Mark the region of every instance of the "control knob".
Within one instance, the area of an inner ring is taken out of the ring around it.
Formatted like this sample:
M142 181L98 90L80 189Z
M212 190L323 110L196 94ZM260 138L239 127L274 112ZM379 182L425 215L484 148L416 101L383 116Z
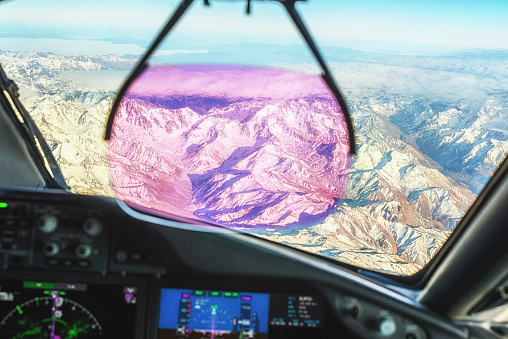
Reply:
M86 234L93 237L96 236L100 235L102 233L103 227L100 221L94 218L89 218L84 221L83 225L83 229Z
M45 214L41 216L40 216L37 221L37 226L40 231L47 234L54 232L57 229L58 225L58 220L56 216L52 214Z
M341 303L341 307L344 313L353 319L354 319L358 320L362 314L363 310L361 303L356 299L355 298L345 297Z
M75 253L78 258L82 259L86 258L90 256L92 252L92 249L90 245L85 244L81 244L77 246L75 250Z
M46 242L43 246L43 253L47 256L53 256L57 255L60 251L60 247L58 243L54 242Z
M384 337L388 337L393 335L396 333L397 327L395 319L391 316L387 314L382 314L377 317L375 321L375 327L376 331L380 336Z

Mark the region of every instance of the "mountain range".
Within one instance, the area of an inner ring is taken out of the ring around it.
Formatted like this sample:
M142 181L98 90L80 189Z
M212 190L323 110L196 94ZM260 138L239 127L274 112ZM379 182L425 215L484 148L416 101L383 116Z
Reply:
M327 123L325 111L334 104L325 97L297 100L234 98L215 95L211 98L198 93L161 102L161 96L134 95L125 99L122 107L133 113L127 119L137 128L150 127L152 141L143 143L117 140L109 155L133 169L131 177L121 176L114 165L111 169L115 191L110 181L107 144L103 140L105 120L122 79L135 60L112 56L94 57L33 53L0 52L0 63L21 88L22 100L48 141L74 193L112 195L123 187L146 202L164 201L187 216L221 223L275 241L362 267L397 274L413 274L429 261L450 235L508 151L508 102L499 88L505 88L503 69L495 56L480 60L483 53L467 55L383 58L379 55L355 55L331 66L345 94L354 120L358 154L350 159L343 155L348 146L342 125ZM317 111L307 125L316 127L306 130L306 124L279 118L275 112L282 109L292 112ZM191 131L178 142L166 136L189 126ZM169 187L167 191L146 190L142 182L150 179L154 187ZM236 133L234 141L225 142L221 131ZM261 115L268 112L273 120L263 126ZM318 180L297 180L293 173L299 173ZM285 215L288 208L300 207L294 217ZM268 202L255 210L256 198ZM235 171L240 163L248 172ZM142 111L149 114L143 117L133 114ZM218 123L226 120L234 122L230 125ZM241 194L232 193L232 188L240 189ZM303 64L291 69L307 68ZM179 166L184 162L192 167Z
M311 223L322 219L334 209L337 201L342 198L349 171L348 142L347 129L341 112L322 79L297 73L262 68L193 66L181 67L157 68L144 75L132 85L118 110L113 130L110 150L113 179L117 194L124 199L141 205L208 221L230 227L250 228L257 227L286 227ZM184 90L189 85L195 86L195 90Z

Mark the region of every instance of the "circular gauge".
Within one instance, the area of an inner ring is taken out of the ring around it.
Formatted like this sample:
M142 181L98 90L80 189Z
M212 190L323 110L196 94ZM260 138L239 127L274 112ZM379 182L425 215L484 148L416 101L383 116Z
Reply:
M18 305L1 320L0 325L0 336L3 338L21 338L25 339L34 338L65 339L90 338L97 338L102 336L102 327L94 316L83 306L69 299L65 298L54 292L49 296L35 298Z

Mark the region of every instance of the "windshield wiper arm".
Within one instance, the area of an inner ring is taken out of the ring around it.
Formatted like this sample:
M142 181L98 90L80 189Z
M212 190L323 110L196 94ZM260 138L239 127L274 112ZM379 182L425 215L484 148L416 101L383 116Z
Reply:
M306 27L295 7L295 0L291 1L281 1L281 2L287 11L301 35L306 42L323 71L322 77L325 82L336 98L342 112L348 128L348 132L350 148L350 154L356 154L356 146L353 123L351 117L348 107L339 88L333 79L327 65L318 48Z
M25 108L19 100L19 96L18 87L15 82L7 77L1 65L0 66L0 102L6 109L11 119L18 127L27 144L33 160L46 181L47 188L56 188L68 190L68 187L56 160L53 155L42 134Z
M356 150L354 128L349 109L339 88L333 79L324 59L295 7L295 2L304 0L273 0L279 2L283 5L313 54L323 71L322 77L325 82L335 97L343 115L348 128L348 132L350 148L350 154L356 154ZM168 34L190 7L194 0L182 0L180 5L173 14L165 26L151 45L127 80L122 87L113 105L106 124L105 140L110 140L115 115L118 108L123 97L132 83L148 66L147 62L149 58ZM249 14L251 10L250 4L251 0L247 0L247 13ZM204 0L204 5L209 5L209 0Z

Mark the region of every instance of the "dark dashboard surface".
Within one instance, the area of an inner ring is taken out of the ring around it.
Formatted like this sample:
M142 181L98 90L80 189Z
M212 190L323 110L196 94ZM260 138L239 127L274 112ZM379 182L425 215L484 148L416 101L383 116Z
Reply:
M2 267L0 273L0 333L2 338L328 338L410 338L465 337L464 330L447 322L407 297L315 257L253 237L226 230L185 224L143 215L113 199L74 195L57 191L2 190L0 194L0 258Z

